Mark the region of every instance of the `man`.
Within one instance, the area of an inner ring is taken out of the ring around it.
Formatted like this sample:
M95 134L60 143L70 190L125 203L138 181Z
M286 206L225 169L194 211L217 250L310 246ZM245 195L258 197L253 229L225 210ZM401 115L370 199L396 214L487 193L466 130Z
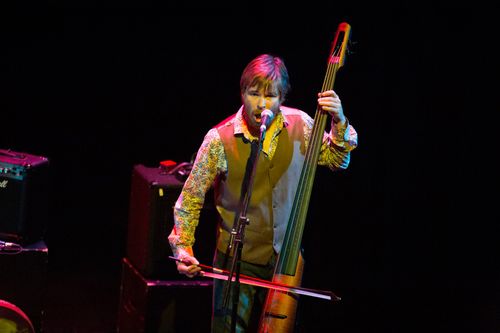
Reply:
M220 217L214 267L229 269L224 263L232 263L226 256L231 229L242 211L241 199L248 185L248 164L252 149L259 138L263 110L270 110L274 116L267 129L253 180L251 195L247 211L249 223L245 228L241 257L241 274L271 280L275 262L282 245L292 204L314 121L308 114L300 110L284 106L283 103L290 88L288 72L282 58L264 54L252 60L243 71L240 82L240 89L242 105L237 112L208 131L198 152L190 174L185 183L174 209L175 226L168 238L173 252L178 259L177 268L180 273L192 277L198 274L201 270L192 250L195 230L207 191L213 186L216 207ZM339 96L332 90L318 93L318 106L331 115L331 133L324 133L318 164L334 170L347 168L350 160L350 153L357 145L357 133L345 117ZM241 284L239 296L237 326L237 332L256 332L267 290ZM224 282L215 279L212 328L213 333L230 332L231 310L223 305Z

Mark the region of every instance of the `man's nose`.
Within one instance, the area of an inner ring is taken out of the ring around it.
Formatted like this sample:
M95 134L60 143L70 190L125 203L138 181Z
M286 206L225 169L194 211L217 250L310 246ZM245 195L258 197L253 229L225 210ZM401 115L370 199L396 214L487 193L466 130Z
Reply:
M259 106L261 109L265 109L266 107L266 100L265 98L261 98L259 102Z

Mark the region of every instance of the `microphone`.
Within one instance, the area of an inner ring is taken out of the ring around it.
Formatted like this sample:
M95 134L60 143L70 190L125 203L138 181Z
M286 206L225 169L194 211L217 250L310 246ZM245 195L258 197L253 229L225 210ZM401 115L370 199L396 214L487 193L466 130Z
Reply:
M270 124L274 117L274 113L271 111L267 109L265 109L261 114L261 122L260 131L263 132L267 130L267 128Z

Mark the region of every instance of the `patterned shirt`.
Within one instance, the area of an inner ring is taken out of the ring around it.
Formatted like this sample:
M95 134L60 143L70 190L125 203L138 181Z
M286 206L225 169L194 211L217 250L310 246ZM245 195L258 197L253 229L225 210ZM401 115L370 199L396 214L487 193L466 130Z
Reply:
M227 162L222 141L216 128L212 128L207 133L198 151L189 176L186 181L174 208L174 227L168 238L174 254L178 257L185 253L193 256L192 247L194 240L195 230L199 221L200 212L205 200L205 195L215 182L218 176L223 175L227 172ZM326 166L333 170L346 169L350 160L350 153L358 144L357 134L353 127L347 123L342 127L332 122L330 134L325 133L318 161L318 165ZM286 114L299 113L303 121L305 141L307 147L311 134L314 121L308 114L300 110L281 106L280 111L276 116L275 121L270 125L262 146L262 153L266 154L271 161L273 157L278 143L278 135L283 128L287 126ZM252 141L260 139L250 133L243 119L243 107L241 107L233 118L235 135L243 135L247 140Z

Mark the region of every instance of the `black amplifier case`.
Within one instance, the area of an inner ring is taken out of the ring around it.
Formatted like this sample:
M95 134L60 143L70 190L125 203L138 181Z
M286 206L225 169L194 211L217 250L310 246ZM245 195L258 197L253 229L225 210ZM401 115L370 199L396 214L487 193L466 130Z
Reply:
M144 277L160 279L175 279L179 278L175 263L167 257L172 254L168 241L168 236L173 227L173 208L184 183L184 179L173 174L169 174L160 168L148 167L139 164L134 166L132 174L129 213L127 244L127 258ZM216 243L216 210L213 204L213 195L210 190L200 215L200 221L195 234L196 240L194 247L195 255L200 262L211 265Z
M18 243L19 244L30 244L38 241L42 239L44 235L48 217L48 205L49 189L48 168L49 160L45 157L11 151L0 149L0 240Z
M202 333L210 332L211 318L211 305L213 283L211 279L195 280L186 278L182 280L154 280L143 277L126 258L122 260L122 275L117 324L117 333L173 333L177 332Z

